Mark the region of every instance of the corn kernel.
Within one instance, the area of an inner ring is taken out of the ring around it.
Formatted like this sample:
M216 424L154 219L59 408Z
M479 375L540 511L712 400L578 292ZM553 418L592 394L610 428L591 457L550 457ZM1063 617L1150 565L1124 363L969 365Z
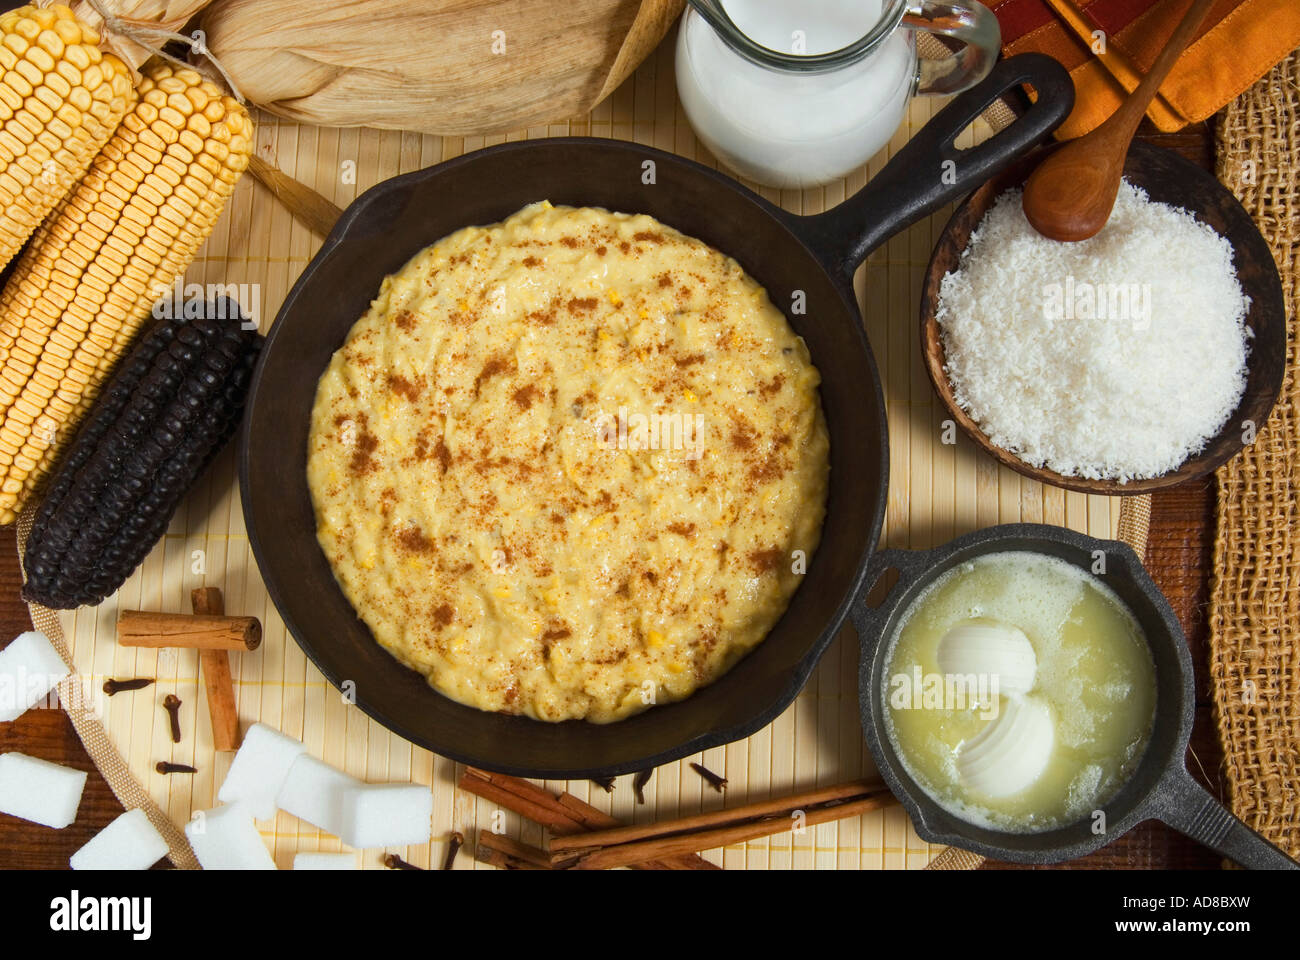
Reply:
M77 143L57 144L61 135L50 125L36 143L81 166L76 170L57 169L48 186L65 198L34 232L0 299L0 380L21 385L20 393L0 401L0 425L23 431L22 456L13 458L0 481L0 523L9 522L46 476L75 433L116 362L150 314L150 307L185 269L212 228L251 153L252 122L245 109L194 72L154 59L141 68L137 99L127 67L95 47L98 37L83 29L79 40L71 29L58 33L65 47L51 91L70 87L62 107L43 95L39 99L70 132L79 112L84 122L76 128ZM34 403L60 423L56 433L21 429L23 411ZM42 348L40 371L23 370L18 335ZM0 151L9 150L23 129L20 122L0 130ZM203 123L190 124L173 94L183 92ZM2 195L7 176L19 168L0 162L0 204L17 208ZM52 399L46 391L50 379L63 384ZM0 260L7 259L0 240ZM70 180L82 178L67 192Z

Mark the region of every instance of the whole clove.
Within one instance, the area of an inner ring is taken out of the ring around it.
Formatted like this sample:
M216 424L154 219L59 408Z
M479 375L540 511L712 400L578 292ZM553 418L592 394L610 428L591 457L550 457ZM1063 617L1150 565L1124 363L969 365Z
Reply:
M153 684L154 680L150 678L138 678L119 680L109 678L103 684L103 692L110 697L119 692L133 691L143 689Z
M612 793L615 785L615 777L592 777L590 781L608 793Z
M178 697L173 694L168 694L164 699L163 704L164 708L168 713L170 718L171 732L173 743L181 743L181 733L179 712L182 702Z
M717 792L722 793L725 789L728 783L727 779L718 775L696 762L692 762L688 765L703 778Z
M164 761L161 761L156 764L156 771L160 774L166 774L181 773L192 774L197 773L197 768L184 764L173 763Z
M633 787L635 794L637 803L642 804L646 803L644 793L644 789L653 775L655 769L651 768L637 772L633 782Z
M449 870L453 869L454 863L458 854L464 843L464 837L462 833L458 831L452 831L449 837L448 848L441 869L445 870Z
M383 863L386 867L393 870L423 870L424 868L419 867L404 860L395 854L389 854L384 857Z

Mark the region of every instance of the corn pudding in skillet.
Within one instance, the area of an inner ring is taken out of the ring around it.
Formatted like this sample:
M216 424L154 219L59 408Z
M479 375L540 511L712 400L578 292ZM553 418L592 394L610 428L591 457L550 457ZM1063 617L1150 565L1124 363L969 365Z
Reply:
M318 384L309 439L308 479L316 514L318 540L345 595L381 645L448 697L466 705L548 721L611 721L684 697L721 676L763 638L782 615L816 548L825 508L829 450L817 389L819 378L805 346L764 291L733 259L649 217L542 203L528 206L498 225L465 228L426 248L385 281L367 313L354 325Z

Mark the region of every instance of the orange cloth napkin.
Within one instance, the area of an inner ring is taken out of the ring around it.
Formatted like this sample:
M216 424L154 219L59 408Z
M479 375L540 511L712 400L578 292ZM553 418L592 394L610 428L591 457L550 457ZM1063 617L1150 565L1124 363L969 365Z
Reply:
M1138 83L1193 0L983 0L999 18L1005 55L1035 50L1053 56L1071 72L1077 90L1074 111L1056 134L1061 140L1081 136L1105 120ZM1146 112L1158 130L1173 131L1206 118L1246 89L1300 44L1300 0L1218 0Z

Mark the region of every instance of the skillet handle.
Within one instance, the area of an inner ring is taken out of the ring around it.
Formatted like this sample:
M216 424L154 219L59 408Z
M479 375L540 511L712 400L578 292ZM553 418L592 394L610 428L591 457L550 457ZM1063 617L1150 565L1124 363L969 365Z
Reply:
M1028 53L1001 60L981 83L955 97L913 137L863 189L839 205L822 214L795 218L795 229L807 237L814 251L830 261L845 279L881 243L930 212L976 188L1051 134L1071 112L1074 99L1073 80L1060 64L1044 54ZM954 145L955 138L1004 92L1026 82L1034 87L1037 99L1023 115L979 145L963 150Z
M858 634L860 645L864 652L878 644L886 622L896 605L895 600L932 564L931 551L888 549L875 553L869 561L865 578L866 590L854 600L850 615ZM900 573L897 581L873 608L866 601L881 576L892 567ZM862 664L869 663L868 658L863 655Z
M1300 870L1300 865L1233 815L1188 773L1180 762L1158 787L1159 799L1155 816L1181 833L1248 869Z

